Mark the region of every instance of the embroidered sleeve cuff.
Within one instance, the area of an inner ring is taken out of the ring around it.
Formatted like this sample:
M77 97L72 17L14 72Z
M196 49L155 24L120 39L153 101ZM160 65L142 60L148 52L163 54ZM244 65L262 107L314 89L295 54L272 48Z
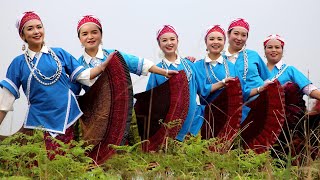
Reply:
M21 96L20 95L19 89L10 79L6 78L4 80L0 82L0 87L5 88L17 99Z
M14 95L11 92L5 88L0 88L0 110L3 111L13 111L13 106L15 99Z
M82 66L80 66L74 70L70 76L71 81L74 82L76 80L78 80L78 78L83 71L85 71L85 68ZM90 77L89 78L90 80Z
M311 84L310 84L306 86L302 89L302 91L303 93L309 96L312 91L318 89L315 85Z
M152 60L144 59L142 69L142 73L141 74L146 76L147 74L148 76L149 69L155 64L151 61Z

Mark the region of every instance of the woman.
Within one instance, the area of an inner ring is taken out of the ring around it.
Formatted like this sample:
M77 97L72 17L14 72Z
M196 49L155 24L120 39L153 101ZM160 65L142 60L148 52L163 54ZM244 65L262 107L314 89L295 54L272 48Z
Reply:
M92 80L104 71L107 65L107 61L94 68L86 69L71 55L61 48L50 48L44 44L45 33L43 24L38 14L34 12L24 12L18 20L16 26L21 39L28 45L28 49L23 54L16 57L11 63L7 71L6 78L0 82L2 92L0 95L0 123L8 111L13 111L12 106L15 100L20 97L19 90L21 85L27 98L29 106L28 112L25 121L24 128L29 129L40 129L46 131L46 136L50 135L67 143L73 138L72 126L82 114L74 94L70 88L70 81L74 82L77 81L83 84L88 85L92 84ZM56 145L51 144L50 138L46 138L46 142L49 147Z
M190 99L189 104L189 108L188 113L183 125L176 138L178 141L183 141L185 137L189 132L193 135L197 135L201 127L203 121L201 117L203 108L202 106L198 106L196 102L196 98L197 92L200 92L195 68L193 63L188 60L184 59L179 56L177 52L178 44L178 35L175 29L170 25L164 25L158 32L156 38L159 46L164 55L164 56L160 63L157 64L157 66L167 71L170 70L185 70L189 84ZM146 90L149 90L167 81L167 78L156 74L151 74L148 82Z
M280 35L272 34L274 35L270 35L264 40L263 44L264 46L265 56L267 59L267 66L270 72L270 79L272 80L276 79L283 85L288 82L292 82L297 84L302 92L307 95L313 98L320 100L320 92L317 87L313 85L309 79L298 70L295 67L291 66L285 64L282 59L283 55L283 49L285 44L284 39L279 36Z
M90 15L86 15L81 18L78 23L77 28L78 37L81 43L84 48L84 54L77 60L86 68L91 68L97 66L106 60L110 53L116 51L111 49L107 50L102 48L102 31L103 33L102 26L100 21L97 17ZM173 75L177 73L177 71L167 71L156 66L155 66L153 62L149 60L144 58L140 58L133 55L127 54L123 52L120 52L128 66L130 72L139 75L146 75L150 72L162 75L167 77L171 77ZM75 92L77 95L81 89L77 88ZM87 86L82 87L86 90L88 90Z
M227 60L225 56L222 53L225 43L226 38L224 29L219 26L221 25L215 25L210 27L209 27L204 38L207 50L207 54L205 58L197 61L195 64L199 78L201 81L200 86L203 86L200 101L202 105L208 105L213 102L214 106L207 106L210 111L206 111L205 116L206 120L209 125L202 127L206 129L214 128L214 135L221 136L218 134L228 127L223 124L225 123L234 124L235 126L225 134L222 133L222 137L221 138L228 139L226 134L232 138L237 131L235 131L240 122L238 118L241 118L241 110L239 113L238 109L242 104L243 100L245 100L249 97L258 94L256 89L251 90L247 88L241 76L238 78L242 86L238 89L236 86L232 87L234 91L230 91L222 96L229 96L227 97L219 97L222 99L214 101L221 93L228 82L235 81L235 78L238 74L234 64ZM228 103L229 99L231 103L224 107L219 103ZM204 137L212 137L211 133L206 132ZM220 110L215 110L217 105ZM220 123L224 127L218 127ZM231 106L237 104L234 108ZM241 92L242 88L242 94L236 92ZM210 117L212 113L213 118ZM226 113L229 116L225 116ZM225 102L218 102L223 101Z
M295 164L302 159L303 155L301 152L306 143L303 142L307 140L311 146L310 152L312 157L315 158L318 151L313 146L313 144L317 144L311 136L305 136L305 133L309 133L309 129L313 129L314 132L318 126L318 121L315 117L309 116L306 122L304 121L305 113L305 102L302 98L303 94L307 95L312 98L320 100L320 91L316 86L312 84L310 80L297 69L295 67L285 64L282 59L283 55L283 51L285 43L284 39L278 35L274 34L268 36L263 43L265 54L266 59L267 57L267 66L271 74L270 79L273 80L277 79L285 89L285 102L286 122L283 128L283 130L279 137L279 143L285 143L281 147L285 147L286 152L288 143L290 143L291 151L291 155L296 155L300 156L295 160ZM283 152L283 149L278 146L274 149L280 152ZM289 82L296 84L298 86L289 86ZM292 142L288 142L288 137L291 137ZM311 139L306 139L308 137Z
M249 25L247 21L241 18L240 18L231 22L228 28L228 38L229 46L225 54L230 61L234 64L238 72L239 72L238 77L242 77L246 84L249 89L253 89L256 88L257 92L261 92L264 88L264 81L268 79L269 75L269 72L265 64L257 52L252 50L246 49L246 44L248 37L249 29ZM242 122L246 117L250 110L247 106L244 106Z
M222 55L225 43L226 38L224 29L219 25L215 25L208 28L205 37L205 42L208 54L205 58L200 60L196 61L195 65L199 75L198 75L200 80L203 81L204 87L205 87L203 91L208 91L202 94L208 96L204 96L199 100L203 103L200 103L206 105L209 103L221 92L221 88L225 86L227 82L232 81L238 74L234 64L227 60L226 56ZM244 99L257 94L257 88L250 91L247 89L242 78L243 77L239 77L241 84L242 82L243 95ZM211 87L214 83L217 88Z
M90 68L98 66L107 59L110 54L116 50L104 49L102 47L102 36L103 32L102 25L100 21L97 17L90 15L84 15L78 22L77 29L78 37L81 43L84 48L84 52L82 56L77 60L86 68ZM153 62L149 60L144 58L140 58L133 55L127 54L123 52L120 52L123 58L127 65L130 72L139 75L146 75L150 72L156 73L168 77L170 77L179 72L175 71L167 71L156 66L155 66ZM127 141L127 139L131 122L131 120L129 117L127 125L126 131L121 144L125 144ZM73 84L73 91L77 94L79 94L81 90L81 86ZM82 88L86 91L90 88L83 84ZM129 142L131 145L137 142ZM129 133L137 134L137 132L131 132Z

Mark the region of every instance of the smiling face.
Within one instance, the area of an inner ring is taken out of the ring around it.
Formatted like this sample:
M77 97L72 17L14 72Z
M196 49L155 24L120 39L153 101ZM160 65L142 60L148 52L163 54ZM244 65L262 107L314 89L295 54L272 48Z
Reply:
M44 40L44 30L43 25L40 20L34 19L32 20L31 20L26 23L25 22L24 29L23 27L21 34L20 32L20 36L27 44L28 42L29 49L30 49L36 52L39 52L43 44Z
M206 39L206 43L207 49L210 54L218 55L224 48L225 40L223 34L219 33L221 32L214 31L207 35Z
M159 46L161 50L162 50L165 55L171 55L175 54L175 53L177 49L178 44L178 40L177 36L173 33L165 33L159 37Z
M278 63L281 59L283 55L283 47L281 46L281 42L275 39L270 39L272 40L269 40L265 47L265 55L267 59L268 63L273 64L274 64Z
M236 27L232 29L228 34L229 43L229 47L232 51L237 52L241 50L246 43L246 42L248 38L248 31L245 29L240 27Z
M80 28L79 34L79 38L81 43L85 48L87 50L93 51L97 51L102 40L102 32L100 28L99 30L99 27L93 23L87 23Z

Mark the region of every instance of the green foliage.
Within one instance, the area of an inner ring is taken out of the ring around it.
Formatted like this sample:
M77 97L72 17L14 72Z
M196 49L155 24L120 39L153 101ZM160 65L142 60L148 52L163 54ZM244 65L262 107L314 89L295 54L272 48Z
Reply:
M71 178L69 179L91 177L106 177L106 176L102 169L98 167L94 167L90 158L85 155L85 151L92 147L83 147L85 142L81 141L79 142L73 141L69 144L64 144L61 142L57 141L61 146L60 151L64 152L65 156L57 155L54 160L49 160L43 139L43 132L37 130L33 136L29 136L19 133L11 137L7 138L0 143L0 177L14 177L18 179L25 177L29 177L39 179L64 179Z
M91 146L85 146L84 141L73 141L69 144L64 144L58 141L61 146L60 150L66 153L62 156L58 154L55 159L49 161L43 138L43 133L39 131L32 136L28 136L23 134L17 134L0 142L0 177L8 179L139 179L165 179L169 178L186 179L275 179L301 179L299 178L311 179L320 177L320 160L313 161L307 166L294 166L287 162L285 158L280 159L271 157L270 152L260 154L256 154L252 151L245 151L239 148L236 148L223 153L216 153L209 150L209 147L216 146L224 147L224 144L218 144L219 140L214 139L206 140L202 140L200 136L194 137L187 137L184 142L179 142L170 138L166 139L165 146L158 152L145 153L141 151L140 145L144 142L137 143L132 146L121 146L109 145L118 152L103 165L96 166L90 157L86 157L86 151L91 149Z

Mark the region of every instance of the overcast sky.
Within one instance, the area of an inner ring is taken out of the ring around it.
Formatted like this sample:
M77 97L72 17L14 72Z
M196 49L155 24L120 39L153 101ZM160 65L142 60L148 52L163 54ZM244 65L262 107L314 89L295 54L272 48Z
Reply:
M245 18L250 24L249 38L247 42L247 48L256 50L265 61L262 44L265 37L270 34L277 33L284 37L286 41L284 56L285 62L296 67L309 77L316 86L320 86L320 75L319 71L320 63L319 53L320 49L319 23L320 13L320 0L267 0L263 1L255 0L227 0L223 1L205 0L118 0L114 1L106 0L102 1L92 0L88 1L78 0L47 0L31 1L11 0L9 1L2 1L0 9L1 14L0 19L1 25L0 32L2 40L0 47L1 60L0 65L0 80L5 77L6 70L13 58L22 53L21 47L23 43L18 34L15 25L17 17L23 12L33 10L39 13L44 24L46 34L45 39L47 45L53 47L62 47L77 58L81 56L83 50L77 37L76 30L77 22L82 15L91 14L98 16L102 22L103 30L103 46L107 49L117 49L121 51L150 59L157 63L159 62L158 54L159 50L155 35L158 28L164 24L170 24L175 27L179 35L179 51L182 56L187 55L202 59L205 54L204 35L208 26L215 24L221 24L226 30L232 19L240 17ZM134 92L142 92L145 88L147 77L140 77L133 75ZM16 104L16 118L24 117L21 104L26 104L24 94L22 100L18 100Z

